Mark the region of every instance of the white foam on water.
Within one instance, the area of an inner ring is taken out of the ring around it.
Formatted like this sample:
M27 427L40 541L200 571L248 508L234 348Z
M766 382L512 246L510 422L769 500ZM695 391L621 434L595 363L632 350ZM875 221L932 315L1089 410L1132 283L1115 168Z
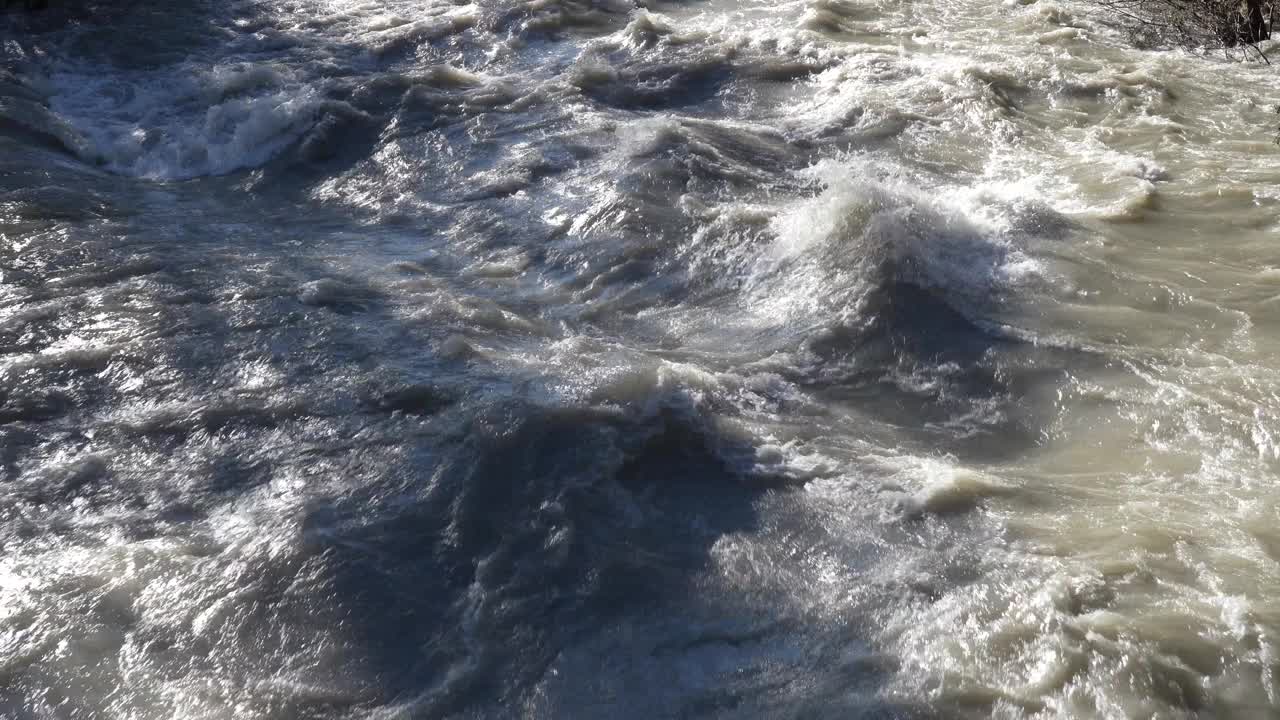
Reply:
M195 76L149 74L127 80L90 71L55 73L51 79L55 89L49 100L52 109L83 132L92 146L91 156L113 172L159 180L170 180L224 174L264 163L299 138L319 120L324 103L316 89L274 66L238 64L218 67Z
M775 239L761 251L746 249L757 257L750 265L743 288L748 302L763 317L784 317L802 315L812 320L858 312L858 302L880 282L905 281L943 294L961 312L976 310L1042 274L1038 261L1018 249L1015 236L1005 231L1005 214L988 195L955 189L926 189L876 162L853 158L841 161L823 161L802 174L822 189L815 197L782 209L769 226ZM893 277L883 277L886 262Z
M64 223L61 236L35 236L4 220L21 290L45 305L4 307L3 331L22 347L0 359L0 375L25 402L2 408L28 435L13 435L23 479L0 489L5 535L19 551L0 561L0 619L27 623L0 638L0 670L65 690L82 715L252 717L354 703L376 715L444 714L521 627L539 629L538 604L478 580L450 602L467 632L449 666L401 696L371 700L343 622L328 622L336 596L294 565L322 543L361 559L365 549L322 515L373 480L393 509L437 490L434 462L530 405L584 413L586 431L691 429L659 452L696 454L731 480L719 500L747 498L755 520L711 536L684 600L723 614L745 606L776 625L741 641L673 642L660 653L565 648L535 685L550 694L577 667L594 676L666 678L690 694L705 693L749 663L801 670L791 685L746 685L794 707L843 697L875 667L878 697L990 717L1191 717L1200 707L1244 716L1276 707L1276 473L1280 386L1269 358L1276 292L1274 153L1265 98L1280 89L1274 75L1168 52L1138 53L1088 8L1072 3L707 2L645 10L628 3L312 2L253 4L261 28L223 54L151 69L90 68L52 52L36 98L0 110L29 131L44 123L77 156L117 174L167 182L263 167L307 135L333 108L334 70L401 89L413 113L387 118L367 157L311 188L311 198L401 223L356 222L343 239L288 216L314 235L256 247L291 270L271 283L246 270L235 297L157 294L90 271L62 271L45 244L66 251L150 238L146 224ZM938 302L975 326L972 357L909 356L901 368L848 364L820 376L799 356L824 329L874 320L877 296L909 286L906 302ZM419 407L383 413L374 400L397 371L415 380L459 382L461 415L492 402L496 409L452 426ZM286 626L303 649L291 655L249 637L248 618L295 592L318 617ZM137 324L102 319L122 309L76 283L109 284ZM171 646L212 663L199 672L159 665ZM556 489L520 520L536 526L563 509ZM887 659L862 665L822 644L844 642ZM482 548L474 559L482 575L501 578L503 559ZM263 590L266 569L299 579L286 593ZM586 542L591 552L642 555L625 535L615 546ZM547 534L546 552L570 552L571 528ZM362 280L365 267L394 267L412 278ZM241 353L221 359L185 322ZM632 499L635 507L670 490L661 477ZM232 243L209 265L250 265ZM485 611L517 618L487 639ZM182 255L181 276L219 270ZM348 274L326 272L334 256L352 256ZM558 707L545 694L528 702L548 716ZM835 690L805 681L848 673ZM520 465L493 495L519 487ZM630 659L652 677L609 664ZM557 472L582 472L576 453ZM839 655L834 669L804 663Z

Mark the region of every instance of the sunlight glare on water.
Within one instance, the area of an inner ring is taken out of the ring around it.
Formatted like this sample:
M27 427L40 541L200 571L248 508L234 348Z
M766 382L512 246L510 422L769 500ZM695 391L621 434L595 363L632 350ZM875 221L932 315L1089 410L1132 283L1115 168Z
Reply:
M545 717L1260 718L1280 714L1280 150L1273 141L1280 80L1272 67L1135 47L1109 16L1081 2L612 0L85 2L40 15L0 15L0 717L32 719Z

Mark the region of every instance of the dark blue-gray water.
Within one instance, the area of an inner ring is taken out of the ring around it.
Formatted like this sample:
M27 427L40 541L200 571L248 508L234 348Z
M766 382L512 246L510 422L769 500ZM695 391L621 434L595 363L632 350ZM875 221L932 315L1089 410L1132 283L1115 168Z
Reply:
M1134 48L1092 8L1072 3L542 0L200 0L67 3L43 13L0 16L0 717L15 720L398 718L1264 718L1280 712L1280 443L1280 190L1280 157L1267 125L1280 80L1264 67Z

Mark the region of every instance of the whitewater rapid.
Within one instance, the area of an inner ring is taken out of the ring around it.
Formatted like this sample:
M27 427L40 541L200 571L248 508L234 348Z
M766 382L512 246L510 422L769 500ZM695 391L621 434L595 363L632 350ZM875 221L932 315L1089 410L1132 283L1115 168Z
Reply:
M1280 714L1280 150L1274 142L1280 75L1266 65L1136 47L1094 6L1062 0L970 1L292 0L85 2L41 15L0 14L0 717L8 719L611 717L1264 718Z

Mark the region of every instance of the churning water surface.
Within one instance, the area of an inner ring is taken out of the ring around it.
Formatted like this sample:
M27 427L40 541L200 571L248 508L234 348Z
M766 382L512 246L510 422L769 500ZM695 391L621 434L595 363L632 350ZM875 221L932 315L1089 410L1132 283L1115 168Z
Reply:
M85 2L48 16L0 16L0 718L10 719L561 718L1269 718L1280 713L1280 151L1272 142L1280 75L1268 66L1133 48L1103 13L1072 0L474 0L228 0Z

